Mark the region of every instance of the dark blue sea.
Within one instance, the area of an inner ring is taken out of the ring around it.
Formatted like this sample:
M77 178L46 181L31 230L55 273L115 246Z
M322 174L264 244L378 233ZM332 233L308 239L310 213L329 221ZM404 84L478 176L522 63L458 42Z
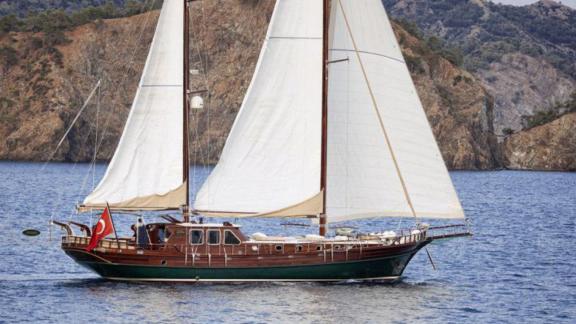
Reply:
M73 208L102 176L106 165L97 165L95 174L90 173L88 164L54 164L1 162L0 167L0 322L85 322L94 320L123 323L148 322L309 323L488 323L546 323L553 322L576 323L576 173L512 172L452 172L452 177L475 234L473 238L456 239L433 244L429 248L438 270L433 270L424 251L419 253L409 266L402 281L395 284L368 284L349 282L334 284L296 283L223 284L127 283L106 281L74 263L59 249L60 231L48 226L50 219L90 221L90 215L76 215ZM316 229L281 226L282 220L239 221L247 235L257 231L268 233L313 233ZM411 225L407 220L365 220L352 223L365 231ZM192 170L196 186L203 181L210 168L197 167ZM117 228L125 228L134 221L134 217L116 215ZM37 228L43 232L39 237L26 237L20 233L26 228ZM145 215L146 222L154 219L152 215Z

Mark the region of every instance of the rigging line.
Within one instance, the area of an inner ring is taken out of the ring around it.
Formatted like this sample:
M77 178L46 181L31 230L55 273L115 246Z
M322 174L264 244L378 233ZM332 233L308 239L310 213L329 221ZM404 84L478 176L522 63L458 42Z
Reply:
M193 154L194 163L197 163L198 155L198 151L202 156L202 147L199 140L200 136L198 130L200 123L200 118L196 115L199 115L199 113L192 113L192 121L193 131L194 131L193 135L196 140L193 141L194 145L194 156ZM195 166L192 170L193 174L192 182L194 195L195 200L196 196L197 191L195 187L196 185L196 170Z
M212 141L211 140L210 122L211 120L211 111L209 107L210 100L209 99L211 95L210 88L208 80L208 55L205 47L201 37L199 35L198 40L198 45L196 48L200 61L201 67L203 72L203 76L205 87L207 91L207 98L205 106L206 108L206 134L208 134L208 138L207 142L209 146ZM200 33L206 36L207 32L206 23L207 20L206 15L206 10L204 2L200 2L202 14L202 23L199 25L203 27ZM203 165L207 165L209 161L210 150L207 147L207 152L201 152ZM202 48L204 51L204 59L200 50Z
M197 157L197 146L196 133L197 125L196 127L195 109L189 109L189 122L188 126L192 131L189 130L188 134L189 138L189 154L193 155L189 159L189 168L191 164L196 163ZM192 197L190 197L190 205L192 204L195 199L196 175L196 169L192 168L188 181L189 194L192 193ZM194 39L194 24L190 23L189 26L189 38ZM189 83L188 96L190 96L190 92L193 87L194 82L193 78L189 75ZM192 68L191 67L192 65L196 66L196 62L189 59L189 71L184 71L184 73L191 73ZM189 41L189 46L187 55L190 56L190 49L194 50L195 43ZM188 7L188 11L184 13L189 15L189 20L193 22L193 17L190 16L190 12L191 8L194 3L192 3ZM191 104L193 98L188 98L188 104ZM189 212L191 209L191 205L189 207Z
M201 38L202 31L195 32L195 28L191 28L192 32L192 38L196 38L197 43L194 47L197 53L197 54L203 74L204 84L208 94L205 102L205 106L207 118L207 127L205 133L208 134L208 143L211 143L210 120L209 98L211 94L207 74L207 58L203 59L203 57L200 48L203 47L202 36ZM194 118L195 123L194 132L196 139L194 142L195 146L194 158L195 164L198 162L198 153L199 151L201 163L207 165L209 161L209 149L207 153L202 147L200 143L200 134L198 130L201 122L201 112L198 112L196 118ZM201 1L203 17L203 23L198 25L204 25L206 20L204 6L203 2ZM194 167L193 172L194 178L196 174ZM204 28L204 33L207 33Z
M351 170L350 171L351 167L349 162L352 151L350 143L351 143L350 137L350 123L346 121L346 150L345 161L346 169L345 174L346 176L345 181L345 185L346 199L345 201L346 213L350 213L349 210L350 203L349 186ZM351 91L350 78L350 71L351 67L349 59L346 64L347 66L346 72L347 76L346 91L346 105L347 121L351 120L350 116L351 112L350 106L350 95Z
M193 164L196 165L200 159L204 166L207 162L209 153L204 152L200 143L200 134L198 130L200 128L201 118L203 111L195 111L192 113L193 125L194 130L189 134L193 137L192 141L194 145L194 151ZM207 76L206 78L207 70L206 72L207 67L204 62L200 48L203 45L201 36L202 32L200 29L197 34L194 26L204 26L205 22L203 18L202 24L191 25L192 37L196 41L193 45L193 51L196 50L196 54L200 63L200 68L202 71L202 75L204 79L204 86L208 92L208 96L210 95ZM192 185L193 199L192 204L196 201L196 197L198 192L198 186L196 182L197 175L195 166L192 170ZM208 98L206 98L206 102L204 106L207 111L208 120L210 120L208 102ZM204 3L201 1L202 11L204 14ZM208 134L210 134L209 128L207 127ZM192 10L191 5L188 10ZM210 143L210 139L208 139L208 143ZM206 32L205 28L203 32Z
M51 219L53 219L55 213L63 198L64 190L58 190L57 196L52 207L51 214ZM81 147L85 147L89 138L91 134L94 129L94 127L88 127L88 132L85 137L83 141L81 141L80 145ZM81 161L75 161L72 166L72 170L75 170L78 165ZM83 182L84 182L88 181L86 180L90 174L90 168L89 168L85 175ZM69 220L71 217L71 215L69 215Z
M192 163L196 164L198 156L198 137L197 133L198 123L193 109L190 114L191 119L189 127L192 126L194 133L190 133L192 139L191 141L194 147L193 152ZM192 205L196 198L196 170L195 166L192 170L192 175L189 180L189 188L192 188L191 192L194 194L191 201ZM194 24L190 24L191 35L193 40L195 37ZM188 11L189 16L192 5L188 6ZM190 73L190 71L185 71L185 73ZM196 48L195 44L191 45ZM199 50L197 55L200 55ZM191 79L190 84L193 83ZM201 57L199 56L199 57L201 61ZM190 55L190 53L187 54Z
M79 195L85 191L86 185L87 185L90 173L90 169L91 171L92 169L94 174L96 172L95 167L95 163L90 163L88 171L85 175L81 183L81 185L78 191L78 195ZM77 211L76 207L75 206L71 208L69 216L69 220L73 218L72 217ZM85 143L86 143L90 135L90 133L86 135Z
M96 119L95 134L94 149L93 162L96 161L97 155L98 132L99 124L99 116L101 100L101 87L98 87L97 103L96 112ZM95 185L95 176L96 170L94 166L92 174L92 189L94 189Z
M52 207L51 214L51 215L52 220L55 213L63 198L63 196L64 190L58 190L58 195ZM87 142L87 140L91 133L93 129L92 127L91 127L82 145L84 146ZM79 163L79 161L75 161L72 166L72 170L75 170ZM85 176L85 179L87 179L90 174L90 169L89 169ZM85 182L87 180L82 180ZM70 220L71 216L69 216Z
M404 178L402 174L394 151L386 129L374 94L369 80L354 37L345 11L343 6L341 0L337 0L343 16L349 36L354 47L354 50L360 65L362 73L368 89L374 109L377 115L380 126L382 131L398 176L402 186L404 195L413 216L417 219L417 215L408 191Z
M88 105L91 99L94 95L96 91L100 86L102 80L98 80L97 84L95 86L92 90L88 97L81 108L78 112L66 131L58 143L56 147L53 151L49 158L44 164L41 170L43 172L47 164L51 161L62 144L83 112Z
M203 60L201 54L200 57L203 73L205 88L207 90L206 107L207 123L206 127L208 136L208 146L212 142L211 139L211 117L210 102L211 94L210 87L208 79L208 55L205 46L205 42L199 39L199 43L197 49L200 53L200 48L202 48L205 54ZM206 12L204 2L201 2L202 14L202 22L203 32L205 36L207 34L206 21L207 23ZM210 151L209 147L207 147L208 152L203 155L204 159L203 164L206 165L209 163L210 156Z

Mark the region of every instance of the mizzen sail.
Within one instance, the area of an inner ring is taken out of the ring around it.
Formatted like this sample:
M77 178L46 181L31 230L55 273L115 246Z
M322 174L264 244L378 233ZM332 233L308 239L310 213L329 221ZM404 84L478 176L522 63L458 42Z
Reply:
M323 0L279 0L276 5L252 81L228 138L219 162L197 195L194 209L204 212L214 212L221 215L232 214L236 216L260 214L275 215L279 210L283 216L317 215L322 209L320 189L322 75L323 21Z
M463 218L464 214L432 132L381 0L332 0L331 21L330 60L348 59L348 61L329 65L329 87L327 193L326 203L329 222L369 217L406 217Z
M186 203L186 185L183 181L183 85L184 8L182 0L164 0L154 37L143 73L121 139L104 177L93 192L84 201L82 209L103 208L108 202L113 209L138 210L152 210L175 209Z

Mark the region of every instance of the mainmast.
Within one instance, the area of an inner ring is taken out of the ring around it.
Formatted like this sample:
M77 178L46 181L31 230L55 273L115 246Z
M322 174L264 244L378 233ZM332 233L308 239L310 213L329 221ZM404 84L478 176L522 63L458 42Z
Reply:
M319 221L319 234L323 237L326 233L327 227L326 212L326 195L327 161L328 113L328 71L329 49L328 51L329 43L329 28L330 0L323 0L323 43L322 72L322 137L321 160L321 190L323 194L323 206Z
M190 204L189 191L189 170L190 166L189 141L189 100L188 96L189 92L189 16L189 0L183 0L184 10L184 28L183 35L184 39L183 54L184 63L183 84L183 101L184 105L183 110L183 181L186 187L186 197L185 204L183 207L183 214L184 222L189 222L189 208Z

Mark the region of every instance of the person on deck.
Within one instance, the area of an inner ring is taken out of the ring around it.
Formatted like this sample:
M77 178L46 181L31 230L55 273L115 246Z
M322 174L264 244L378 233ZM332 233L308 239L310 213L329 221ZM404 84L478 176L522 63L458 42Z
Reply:
M140 248L147 248L149 243L149 239L145 224L144 225L143 219L139 217L135 226L136 228L136 236L137 246Z
M159 227L157 232L158 242L160 244L166 243L165 242L165 228L163 227Z

